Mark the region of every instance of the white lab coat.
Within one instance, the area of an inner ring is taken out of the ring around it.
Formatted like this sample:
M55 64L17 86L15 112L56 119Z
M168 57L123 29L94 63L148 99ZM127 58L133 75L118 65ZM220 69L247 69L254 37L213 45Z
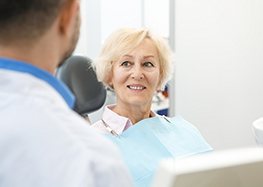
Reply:
M92 187L127 187L131 185L129 176L117 149L112 143L99 135L79 116L69 108L64 100L56 90L46 82L27 73L19 72L0 68L0 186L3 187Z

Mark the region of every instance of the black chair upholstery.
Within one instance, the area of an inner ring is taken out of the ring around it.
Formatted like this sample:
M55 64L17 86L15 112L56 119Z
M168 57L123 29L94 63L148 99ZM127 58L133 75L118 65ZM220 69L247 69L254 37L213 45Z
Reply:
M94 71L91 66L92 61L88 58L81 56L70 56L65 62L62 66L58 68L56 76L62 81L66 84L76 97L76 101L75 105L74 110L81 115L84 116L101 108L105 102L106 96L106 90L104 86L101 82L98 82L96 75Z

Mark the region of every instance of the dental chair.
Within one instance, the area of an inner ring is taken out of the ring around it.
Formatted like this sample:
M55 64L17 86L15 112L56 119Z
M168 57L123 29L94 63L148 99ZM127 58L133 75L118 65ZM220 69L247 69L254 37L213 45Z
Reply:
M59 67L56 74L57 78L64 82L69 88L75 96L76 100L74 108L75 111L82 116L89 122L88 114L94 112L102 107L105 101L106 97L106 90L103 84L97 80L96 74L91 66L92 61L88 58L83 56L70 56L61 67Z

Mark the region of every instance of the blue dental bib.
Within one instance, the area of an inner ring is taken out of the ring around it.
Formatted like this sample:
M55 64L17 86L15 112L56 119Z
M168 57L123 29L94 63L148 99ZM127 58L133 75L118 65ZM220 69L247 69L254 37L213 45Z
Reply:
M106 135L108 138L118 146L132 176L136 187L149 187L151 183L153 175L161 159L168 158L176 158L176 159L213 150L209 144L205 140L197 129L192 125L181 117L168 118L159 116L155 117L142 120L131 127L118 136Z

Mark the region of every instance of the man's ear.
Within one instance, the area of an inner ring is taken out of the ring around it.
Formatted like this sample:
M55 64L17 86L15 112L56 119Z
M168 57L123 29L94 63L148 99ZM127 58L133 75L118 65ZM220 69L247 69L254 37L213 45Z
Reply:
M59 19L59 29L60 33L64 35L64 34L68 35L69 29L71 25L73 26L77 16L78 16L80 7L79 2L79 0L68 0L67 2L62 8L60 12Z

